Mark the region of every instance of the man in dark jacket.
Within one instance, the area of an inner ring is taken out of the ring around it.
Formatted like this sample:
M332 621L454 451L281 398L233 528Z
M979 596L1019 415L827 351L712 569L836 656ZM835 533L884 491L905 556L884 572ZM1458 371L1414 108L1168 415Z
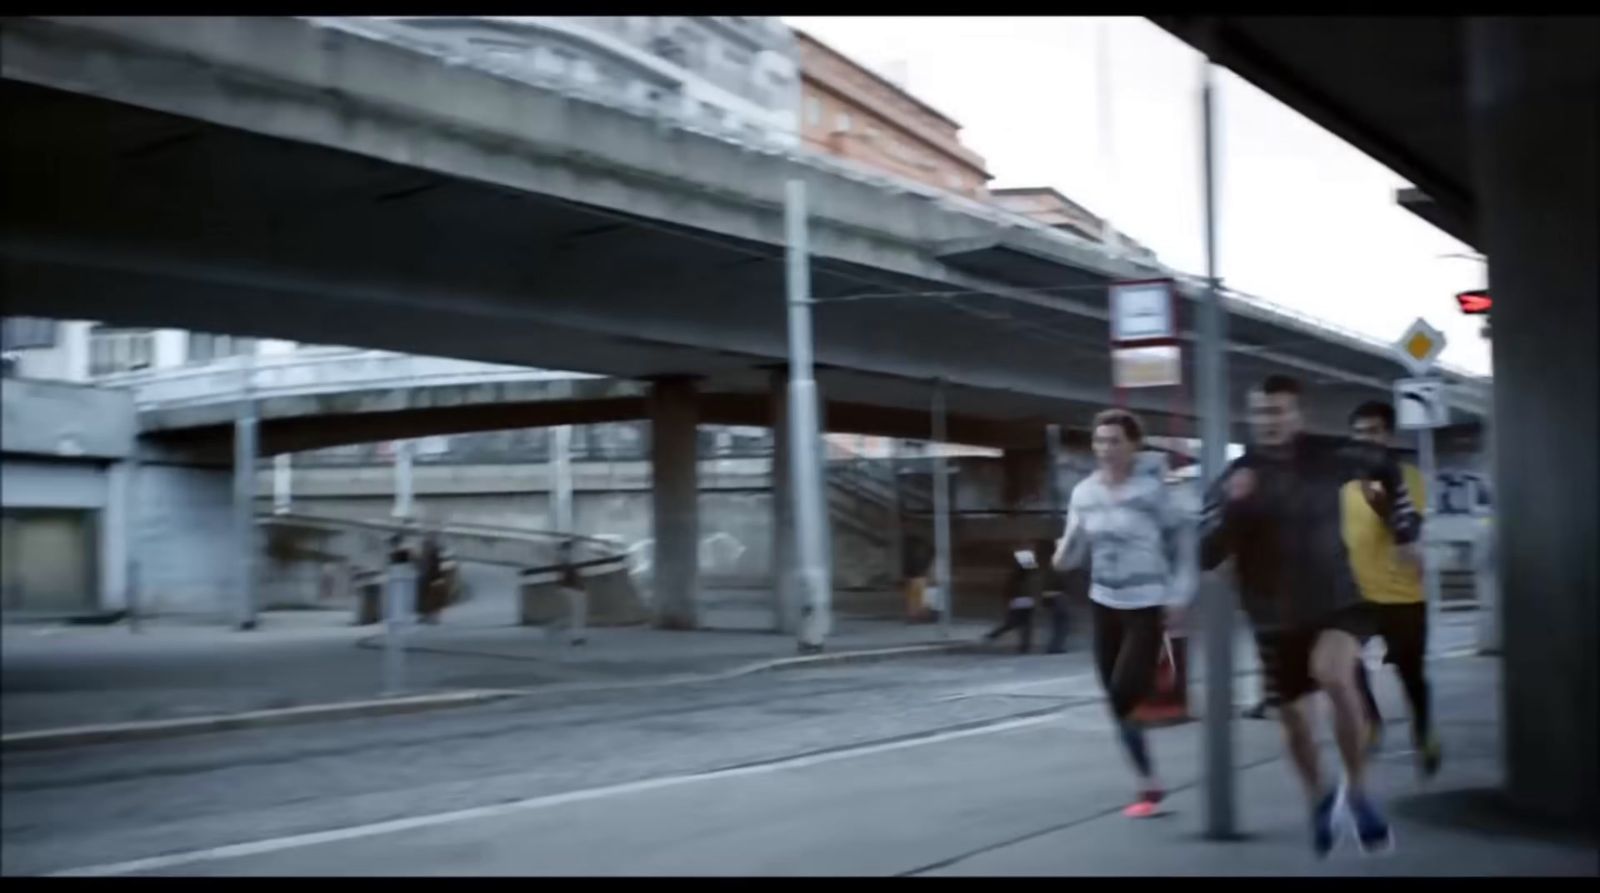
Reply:
M1312 805L1314 849L1320 857L1331 850L1339 811L1347 807L1363 850L1386 848L1393 842L1388 823L1365 790L1366 714L1354 673L1362 643L1373 632L1368 607L1354 579L1341 531L1342 485L1356 479L1383 495L1381 512L1397 543L1414 561L1422 522L1389 451L1374 445L1304 434L1298 383L1285 376L1271 376L1248 395L1253 441L1243 456L1230 464L1208 493L1201 521L1201 565L1208 570L1233 557L1242 601L1255 630L1269 692L1275 697L1289 752ZM1346 773L1342 791L1326 788L1319 771L1310 697L1320 687L1333 703L1336 737Z

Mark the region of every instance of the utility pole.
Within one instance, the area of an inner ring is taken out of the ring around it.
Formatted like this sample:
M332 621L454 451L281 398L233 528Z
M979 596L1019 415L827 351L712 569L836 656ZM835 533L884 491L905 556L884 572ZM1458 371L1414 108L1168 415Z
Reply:
M953 591L949 494L949 478L944 447L948 437L947 430L945 384L942 378L935 382L932 404L933 494L935 553L935 576L940 594L939 604L941 634L948 638L951 634L953 606L954 602Z
M246 632L257 626L255 583L256 529L254 506L256 487L256 462L259 450L257 409L253 394L254 350L254 344L241 359L242 375L240 395L235 422L234 451L234 492L237 598L235 616L237 628Z
M1230 432L1228 382L1224 345L1226 341L1226 317L1221 302L1217 260L1216 154L1214 68L1208 55L1201 63L1201 103L1203 142L1204 225L1206 260L1206 290L1200 310L1197 357L1201 416L1203 484L1208 485L1219 478L1226 464ZM1204 606L1206 668L1205 749L1206 837L1222 841L1237 836L1232 729L1234 706L1233 679L1234 598L1231 588L1217 587Z
M788 329L790 359L788 403L792 494L795 517L796 583L800 600L799 651L811 654L822 650L831 625L831 571L825 565L823 536L824 523L819 454L820 439L816 384L813 375L813 342L809 272L808 225L804 182L797 179L786 181L785 205Z

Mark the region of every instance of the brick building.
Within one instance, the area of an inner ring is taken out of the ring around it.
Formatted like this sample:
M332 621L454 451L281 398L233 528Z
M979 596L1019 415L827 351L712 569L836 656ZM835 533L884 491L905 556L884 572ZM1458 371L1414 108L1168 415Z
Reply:
M1103 241L1104 223L1099 217L1053 188L1047 187L1024 187L993 190L990 197L994 204L1048 226L1096 241ZM1125 256L1148 261L1155 261L1155 253L1120 230L1116 237Z
M814 151L838 157L931 186L979 199L987 197L987 183L991 178L983 158L959 142L960 125L919 100L905 90L802 31L796 30L802 81L801 133L804 144Z

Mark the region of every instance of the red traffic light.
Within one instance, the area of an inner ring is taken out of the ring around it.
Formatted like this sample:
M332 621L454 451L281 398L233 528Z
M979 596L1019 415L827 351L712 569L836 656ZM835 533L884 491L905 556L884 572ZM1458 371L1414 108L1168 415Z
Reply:
M1492 300L1487 290L1472 290L1458 293L1456 297L1462 313L1469 315L1480 315L1490 313L1492 305Z

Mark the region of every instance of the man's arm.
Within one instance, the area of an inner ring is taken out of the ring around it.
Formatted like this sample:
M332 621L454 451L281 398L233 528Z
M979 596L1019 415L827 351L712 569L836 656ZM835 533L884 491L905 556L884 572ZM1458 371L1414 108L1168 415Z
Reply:
M1379 504L1380 512L1397 545L1404 546L1420 541L1423 519L1400 464L1391 453L1386 450L1372 457L1373 469L1371 477L1381 485L1385 498ZM1417 498L1422 498L1424 494L1417 494Z

